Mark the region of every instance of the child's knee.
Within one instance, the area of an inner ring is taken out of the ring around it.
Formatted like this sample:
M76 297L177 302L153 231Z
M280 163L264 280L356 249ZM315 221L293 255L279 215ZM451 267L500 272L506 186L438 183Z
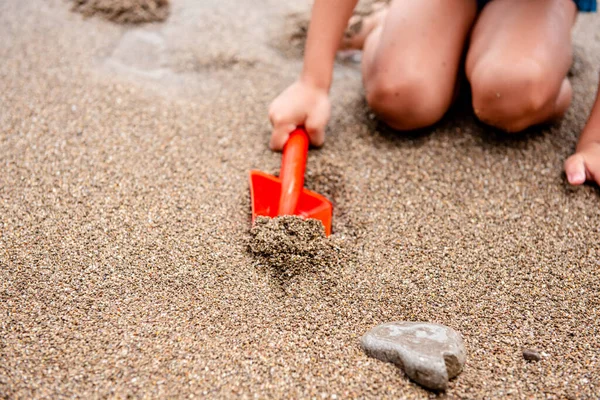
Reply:
M554 86L548 79L552 74L549 70L538 63L532 61L518 65L501 65L497 64L487 65L481 64L475 68L469 77L471 82L473 108L478 118L483 122L509 132L517 132L527 128L539 119L540 115L547 113L549 107L553 107L556 97Z
M442 118L449 106L450 101L449 96L441 92L435 84L423 74L415 73L403 73L397 70L393 76L378 75L366 82L366 98L369 105L375 114L394 129L405 130L419 129L433 124Z

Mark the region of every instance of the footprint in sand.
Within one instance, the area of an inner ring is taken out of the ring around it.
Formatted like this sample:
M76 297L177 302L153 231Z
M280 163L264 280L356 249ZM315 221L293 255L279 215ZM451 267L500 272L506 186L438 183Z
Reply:
M166 62L166 44L162 35L156 32L141 29L137 29L126 32L111 55L105 61L106 66L119 72L132 73L146 77L153 78L160 78L169 70L165 68Z

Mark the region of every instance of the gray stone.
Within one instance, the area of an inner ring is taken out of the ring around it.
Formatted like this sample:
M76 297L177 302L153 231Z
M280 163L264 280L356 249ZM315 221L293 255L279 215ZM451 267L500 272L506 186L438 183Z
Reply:
M530 361L539 361L541 360L541 356L537 351L530 349L526 349L522 352L525 360Z
M361 345L368 355L383 361L391 362L401 367L409 378L429 389L441 391L446 389L448 385L448 380L458 375L462 370L466 360L466 352L461 335L451 328L438 324L419 322L391 322L376 326L364 335L361 340Z

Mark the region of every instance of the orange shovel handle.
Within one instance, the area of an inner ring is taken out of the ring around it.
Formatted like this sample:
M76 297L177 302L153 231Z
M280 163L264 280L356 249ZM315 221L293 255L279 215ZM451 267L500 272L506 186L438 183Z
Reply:
M299 127L291 133L284 147L281 167L280 171L281 187L278 215L294 215L297 207L299 198L304 186L304 178L309 142L307 134L303 127Z

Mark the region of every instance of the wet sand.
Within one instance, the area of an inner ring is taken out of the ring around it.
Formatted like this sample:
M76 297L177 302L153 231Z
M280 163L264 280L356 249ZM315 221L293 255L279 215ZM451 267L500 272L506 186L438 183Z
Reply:
M424 398L437 396L410 382L397 367L367 357L360 349L359 338L374 325L396 319L442 323L462 333L469 354L464 372L449 384L448 398L599 398L600 388L599 190L592 186L569 188L562 174L562 163L574 147L594 98L600 62L600 17L582 14L573 34L579 57L573 74L574 102L563 122L509 138L475 122L465 97L437 127L416 134L400 135L377 125L362 101L359 66L349 63L336 65L332 116L325 148L310 152L306 185L335 201L334 223L324 268L291 274L284 279L270 268L264 257L251 251L248 170L255 168L270 172L278 171L280 156L269 151L266 109L272 98L298 75L302 60L287 50L289 23L300 23L308 8L301 2L190 0L172 1L169 19L159 25L121 26L96 17L85 19L60 0L0 3L0 315L0 398L78 397L341 398ZM538 363L523 360L522 349L536 348L543 357Z

